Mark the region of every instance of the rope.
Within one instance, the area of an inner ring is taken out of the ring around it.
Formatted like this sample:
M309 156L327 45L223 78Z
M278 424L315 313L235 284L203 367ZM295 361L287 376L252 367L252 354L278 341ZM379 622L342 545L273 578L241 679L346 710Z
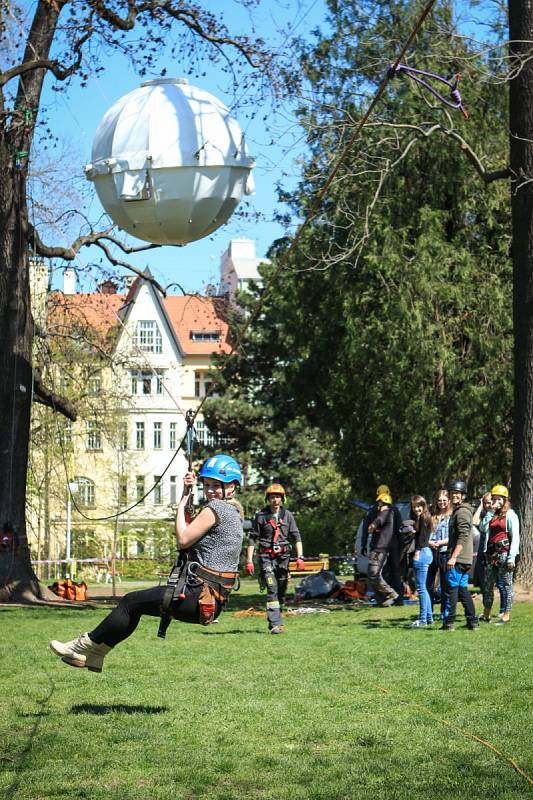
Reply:
M444 104L451 108L460 110L465 118L468 119L468 114L463 105L458 86L461 76L458 72L455 76L454 82L450 81L435 73L410 67L405 64L397 64L389 68L389 77L393 78L402 72L420 85L427 89L439 100ZM451 100L447 99L442 95L429 83L424 78L424 77L441 82L449 88Z
M396 695L388 689L376 683L372 683L373 686L383 693L394 697L401 703L408 705L412 705L419 708L441 724L459 733L468 738L470 738L488 748L500 758L510 764L519 775L526 780L529 785L533 785L533 780L517 763L515 759L505 754L499 750L490 742L472 733L461 728L448 720L440 718L439 716L423 705L411 699L407 700L401 697Z
M286 265L291 254L296 248L304 232L318 213L320 204L327 193L340 168L353 146L384 92L391 78L430 12L436 0L428 0L407 39L402 47L394 64L383 78L366 111L342 152L319 193L315 198L307 215L287 249L282 255L276 268L265 285L260 299L240 330L237 337L228 354L228 360L232 358L239 349L250 327L259 315L273 287ZM106 521L112 519L131 510L141 503L154 490L156 484L141 498L135 503L117 514L96 518L90 517L81 512L71 495L74 506L84 519L95 521ZM191 417L192 426L206 401L220 384L222 378L215 378ZM161 477L165 474L188 438L186 433L178 449L166 467ZM68 485L68 475L61 438L59 437L67 479ZM122 325L120 318L116 315Z
M134 503L114 514L101 517L93 517L86 514L80 509L70 488L69 470L68 469L63 443L59 428L59 424L57 416L58 412L52 398L52 403L56 417L58 436L58 440L60 447L62 457L62 461L67 481L67 489L72 503L76 511L85 519L91 521L107 521L115 519L127 513L143 503L145 499L149 496L160 483L174 461L185 445L189 434L187 430L174 454L165 467L159 478L142 497L138 498Z
M401 49L392 67L387 71L373 97L366 111L342 152L320 191L313 201L306 217L288 247L281 256L276 268L263 288L260 299L239 331L236 340L227 356L228 361L232 359L240 347L250 327L259 315L277 280L288 262L290 255L296 248L304 232L311 222L318 214L320 204L327 193L341 166L348 155L384 92L394 72L402 60L437 0L428 0L407 39ZM205 402L221 384L221 378L215 378L194 414L194 419L202 409Z

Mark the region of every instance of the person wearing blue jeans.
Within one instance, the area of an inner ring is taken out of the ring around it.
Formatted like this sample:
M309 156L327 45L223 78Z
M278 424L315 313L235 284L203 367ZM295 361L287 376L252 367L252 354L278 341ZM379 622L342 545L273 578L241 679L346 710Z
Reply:
M415 550L413 558L413 566L419 603L419 617L410 627L415 628L421 628L434 624L431 600L427 587L427 576L429 567L433 560L433 555L429 543L431 531L431 518L425 498L419 495L414 495L411 500L411 511L412 517L415 522Z
M468 588L469 571L473 561L473 516L472 509L465 501L467 490L466 483L459 479L453 479L448 485L449 494L454 509L450 519L446 581L446 594L444 610L442 618L442 629L446 631L453 631L456 615L457 603L459 599L463 606L468 630L474 630L479 628L479 622L475 612L474 604Z

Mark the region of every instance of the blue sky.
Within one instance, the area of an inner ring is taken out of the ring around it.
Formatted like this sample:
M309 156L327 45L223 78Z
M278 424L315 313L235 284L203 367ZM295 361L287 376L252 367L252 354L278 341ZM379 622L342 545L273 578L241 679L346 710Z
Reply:
M252 121L248 120L245 106L235 114L246 134L249 152L258 159L254 172L256 194L249 199L250 210L262 213L264 219L252 223L234 219L210 236L180 248L166 247L129 257L134 265L142 268L148 264L154 275L164 286L176 281L188 291L201 291L210 282L217 282L220 258L231 238L247 238L255 240L257 255L264 255L272 242L285 232L272 218L277 204L275 185L280 179L287 189L296 182L299 167L293 162L305 153L305 144L296 125L289 105L279 107L276 114L270 103ZM92 74L85 89L74 83L64 95L48 90L43 99L53 129L70 142L71 160L67 170L73 172L66 180L82 183L83 167L90 159L93 137L100 121L107 109L120 97L138 87L144 77L136 76L123 57L114 56L104 61L105 71L98 76ZM306 37L315 26L325 27L325 0L263 0L258 8L253 9L253 22L258 32L271 48L285 49L292 33ZM222 15L231 33L251 35L251 20L238 0L207 0L202 4L209 10ZM223 74L208 63L205 77L189 78L191 82L212 93L231 106L233 98ZM77 266L100 260L102 254L95 248L80 250ZM157 67L166 67L168 76L179 77L184 74L184 64L166 62L164 54ZM91 186L89 215L94 221L101 212L101 206ZM97 279L97 268L91 268L86 279L88 291ZM57 286L59 277L56 273L53 281Z

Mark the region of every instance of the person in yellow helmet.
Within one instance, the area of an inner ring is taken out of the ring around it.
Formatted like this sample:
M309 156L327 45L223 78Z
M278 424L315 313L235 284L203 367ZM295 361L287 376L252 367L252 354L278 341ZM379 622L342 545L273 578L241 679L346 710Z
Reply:
M283 633L282 610L288 585L291 538L295 546L298 570L305 569L301 536L293 514L284 506L285 498L285 490L281 484L274 483L267 487L265 494L267 505L256 514L249 537L246 569L249 575L254 575L253 555L257 543L259 552L260 582L267 588L267 613L268 629L271 634Z
M485 565L483 587L483 602L484 610L479 620L483 622L490 622L494 595L494 583L500 592L500 612L497 624L502 625L509 622L514 596L513 580L520 544L520 534L518 517L511 507L508 487L502 484L497 484L491 488L491 509L480 522L480 531L487 534L485 542Z
M376 501L378 512L377 516L368 526L368 531L371 535L368 568L367 572L369 585L374 592L376 600L380 606L389 606L394 604L398 597L398 593L388 584L383 575L383 570L387 561L394 532L394 518L393 503L391 495L387 493L379 494Z
M378 498L386 496L391 498L393 521L393 533L390 539L386 560L383 565L384 574L386 582L390 584L395 595L394 605L403 605L404 585L402 565L402 550L399 540L399 532L402 525L402 517L400 511L392 502L392 492L387 484L379 484L376 489L376 501L368 508L363 519L360 549L360 555L364 557L367 553L367 544L370 531L370 526L376 519L380 511Z

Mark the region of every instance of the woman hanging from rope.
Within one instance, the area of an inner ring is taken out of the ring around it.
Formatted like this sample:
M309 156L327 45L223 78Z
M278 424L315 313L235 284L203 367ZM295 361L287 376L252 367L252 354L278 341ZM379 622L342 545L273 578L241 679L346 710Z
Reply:
M228 455L220 454L206 460L199 473L207 503L191 523L186 522L186 509L196 478L192 470L185 474L183 494L176 511L176 536L180 557L167 585L129 593L122 598L114 610L93 630L65 643L54 640L49 643L52 651L69 665L101 673L104 658L114 647L133 633L143 615L162 617L159 633L162 638L171 618L184 622L208 625L217 618L238 578L238 565L243 541L242 508L233 496L241 483L241 470L236 461Z

